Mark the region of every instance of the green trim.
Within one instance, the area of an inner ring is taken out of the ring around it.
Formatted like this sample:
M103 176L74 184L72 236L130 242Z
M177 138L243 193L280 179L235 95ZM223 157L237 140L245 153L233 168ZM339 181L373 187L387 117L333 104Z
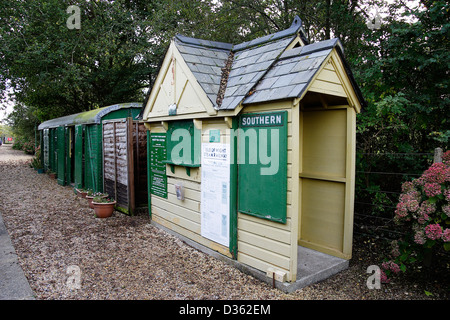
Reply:
M151 206L151 172L150 159L151 155L150 148L151 141L150 132L151 131L147 130L147 179L148 199L148 213L151 220L152 215Z
M237 260L238 249L237 240L237 206L238 184L238 176L237 153L237 136L232 137L233 141L230 146L230 151L233 158L230 167L230 231L230 239L229 250L232 255L233 259ZM232 130L234 131L238 126L238 118L232 118Z

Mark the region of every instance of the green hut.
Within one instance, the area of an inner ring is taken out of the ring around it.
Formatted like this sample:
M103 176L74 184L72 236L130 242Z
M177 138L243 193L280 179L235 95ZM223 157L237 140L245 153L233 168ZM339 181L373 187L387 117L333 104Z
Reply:
M141 104L137 103L125 103L123 104L117 104L97 109L53 119L46 121L39 125L38 129L41 133L41 142L44 166L45 170L50 170L57 173L57 180L60 185L72 185L76 188L82 188L91 189L99 192L103 192L103 163L102 130L104 120L124 119L129 118L135 119L139 114L141 110Z

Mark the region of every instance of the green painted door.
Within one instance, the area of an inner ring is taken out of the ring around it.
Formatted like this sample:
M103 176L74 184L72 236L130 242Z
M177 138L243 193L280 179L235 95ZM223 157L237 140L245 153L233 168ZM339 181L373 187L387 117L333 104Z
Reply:
M66 146L65 127L58 127L57 130L57 174L58 178L57 180L59 185L66 185L66 172L65 174L66 166Z
M102 164L102 156L101 135L102 137L101 129L101 125L89 125L85 127L85 170L84 174L85 182L85 188L91 189L97 192L103 192Z
M50 162L50 166L53 172L57 173L58 172L57 167L58 169L57 160L57 154L58 150L57 143L57 128L52 128L51 131L51 140L50 147L51 153Z
M83 136L84 126L82 125L78 125L76 126L75 127L75 139L74 172L74 178L75 188L82 188L83 186Z
M65 128L66 148L66 153L65 151L66 159L66 166L65 170L66 178L65 176L66 184L70 184L73 180L73 166L72 162L73 152L72 153L73 149L72 142L73 144L72 134L73 128L71 127L67 127Z
M56 172L55 157L55 149L56 151L55 142L56 141L55 134L55 129L49 129L49 140L48 144L49 152L49 169L54 172Z

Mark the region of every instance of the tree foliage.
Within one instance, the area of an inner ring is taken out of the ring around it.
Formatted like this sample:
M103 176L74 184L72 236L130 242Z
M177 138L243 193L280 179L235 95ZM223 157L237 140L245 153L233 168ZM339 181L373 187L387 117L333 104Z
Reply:
M263 0L259 1L241 0L178 0L88 1L51 0L39 1L24 0L18 1L0 0L0 92L3 100L12 89L20 112L25 108L28 114L38 122L52 118L120 102L143 101L148 85L155 77L170 40L177 33L211 40L238 43L278 31L289 27L296 14L301 18L309 41L313 42L337 36L343 43L346 57L369 105L358 118L358 149L363 152L382 152L429 151L437 145L447 149L450 133L448 119L449 39L449 1L394 1L388 2L377 0ZM65 11L73 3L81 9L81 29L69 29L65 23L71 14ZM374 7L384 14L380 28L369 28L367 24L374 18Z

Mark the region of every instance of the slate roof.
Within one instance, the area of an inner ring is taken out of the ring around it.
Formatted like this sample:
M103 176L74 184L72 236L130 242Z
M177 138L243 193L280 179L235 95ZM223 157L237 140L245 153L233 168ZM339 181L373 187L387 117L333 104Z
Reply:
M341 46L339 39L331 39L285 51L257 85L253 93L244 100L244 103L253 103L267 101L271 101L286 98L295 98L300 97L318 70L335 46Z
M344 61L341 42L337 39L333 39L310 44L285 51L298 34L305 41L301 20L296 16L291 27L285 30L247 42L235 45L193 38L177 35L174 40L176 46L195 77L217 110L233 110L241 103L252 103L299 97L307 87L320 67L335 46ZM226 88L221 88L222 73L231 54L232 60L231 70L226 70ZM345 68L363 105L364 103L358 87L354 81L349 68ZM223 97L218 103L218 96L221 90L225 90Z
M175 44L180 53L191 71L213 104L215 108L219 108L216 101L219 90L222 74L222 69L225 65L233 45L223 43L203 40L185 37L178 34L175 38Z

